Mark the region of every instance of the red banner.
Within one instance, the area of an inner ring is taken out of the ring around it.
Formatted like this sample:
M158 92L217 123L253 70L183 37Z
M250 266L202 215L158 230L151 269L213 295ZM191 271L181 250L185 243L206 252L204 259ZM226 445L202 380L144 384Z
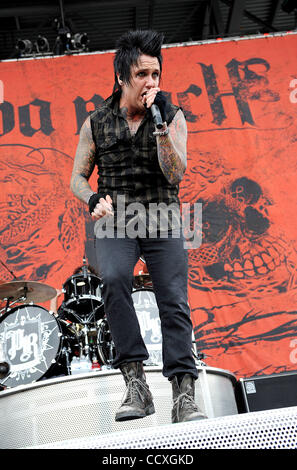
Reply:
M180 189L181 202L202 203L202 243L200 247L189 251L189 298L198 350L206 355L207 365L229 370L239 377L297 369L296 245L297 221L295 214L297 205L296 186L297 166L296 162L297 138L296 126L297 108L297 84L296 57L297 35L290 35L169 48L163 49L164 61L162 88L172 102L183 107L188 125L188 168ZM2 125L0 129L1 177L0 280L6 282L13 280L13 275L21 280L34 280L59 288L81 263L85 251L90 263L94 265L93 226L85 207L70 193L69 182L80 128L88 113L111 94L113 86L113 53L1 62L0 79L3 85L3 99L0 105ZM96 189L96 174L91 184Z

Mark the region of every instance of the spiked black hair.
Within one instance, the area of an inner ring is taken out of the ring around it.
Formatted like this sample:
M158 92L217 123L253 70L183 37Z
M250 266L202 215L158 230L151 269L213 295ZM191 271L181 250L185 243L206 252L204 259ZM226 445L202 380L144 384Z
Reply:
M160 75L162 71L162 60L161 48L164 38L164 34L149 30L138 30L134 31L130 31L123 34L118 40L116 44L116 54L114 60L115 83L115 87L114 91L120 87L118 82L117 75L118 74L123 83L130 84L131 68L132 65L136 65L141 54L145 54L152 57L157 57L160 67Z

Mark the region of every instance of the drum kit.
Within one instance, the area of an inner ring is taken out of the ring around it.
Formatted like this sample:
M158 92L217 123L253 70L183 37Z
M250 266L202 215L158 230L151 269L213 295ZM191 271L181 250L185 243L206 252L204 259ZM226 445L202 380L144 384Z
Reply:
M102 296L102 280L82 266L81 272L71 275L63 285L64 298L57 312L50 311L39 305L56 297L58 291L50 286L34 281L16 281L0 284L0 299L6 304L0 311L0 364L9 364L9 371L4 378L0 378L0 389L9 388L59 376L70 375L111 368L116 353L105 312ZM149 353L149 358L144 365L162 365L162 340L159 314L150 276L147 272L142 272L134 278L132 296L142 335Z

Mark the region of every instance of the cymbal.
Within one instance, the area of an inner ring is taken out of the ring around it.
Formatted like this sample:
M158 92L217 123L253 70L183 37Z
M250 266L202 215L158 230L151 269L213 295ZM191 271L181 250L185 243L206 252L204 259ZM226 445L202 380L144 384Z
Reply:
M21 302L44 302L50 300L56 296L56 289L50 286L34 281L14 281L6 283L0 285L0 299L6 299L15 300L22 299Z

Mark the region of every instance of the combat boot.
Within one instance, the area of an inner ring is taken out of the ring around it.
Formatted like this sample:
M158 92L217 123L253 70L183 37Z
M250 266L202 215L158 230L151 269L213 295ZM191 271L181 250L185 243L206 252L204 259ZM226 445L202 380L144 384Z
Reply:
M199 409L196 403L194 398L195 388L195 378L189 374L185 374L182 379L180 385L176 376L171 380L172 385L173 397L172 423L177 423L189 421L193 421L207 418Z
M142 418L152 414L155 412L153 401L153 397L146 382L145 374L143 368L143 364L140 362L131 362L120 365L120 369L123 375L127 388L121 405L115 416L115 421L121 421Z

